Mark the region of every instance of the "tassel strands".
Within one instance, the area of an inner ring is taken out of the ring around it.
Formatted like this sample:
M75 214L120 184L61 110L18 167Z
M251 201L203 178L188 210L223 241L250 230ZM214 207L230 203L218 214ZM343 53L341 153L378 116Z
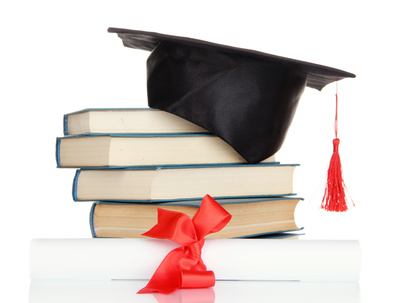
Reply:
M322 200L321 208L331 212L344 212L348 210L346 195L346 187L343 179L342 172L342 167L340 158L339 153L339 145L340 141L338 137L338 83L336 83L337 87L336 92L336 104L335 127L335 137L336 137L333 141L333 154L331 158L329 167L327 175L327 181L324 196Z

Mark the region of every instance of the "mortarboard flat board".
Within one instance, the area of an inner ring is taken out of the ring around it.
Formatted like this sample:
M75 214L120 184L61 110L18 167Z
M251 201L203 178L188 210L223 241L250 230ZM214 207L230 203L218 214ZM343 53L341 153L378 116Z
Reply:
M346 78L354 78L355 74L325 66L273 55L252 50L233 47L190 38L167 35L158 33L116 28L109 28L108 32L117 34L122 39L124 46L151 52L147 60L147 89L149 106L175 114L208 130L228 143L249 163L257 163L275 154L282 145L296 110L300 98L306 86L319 90L328 84Z

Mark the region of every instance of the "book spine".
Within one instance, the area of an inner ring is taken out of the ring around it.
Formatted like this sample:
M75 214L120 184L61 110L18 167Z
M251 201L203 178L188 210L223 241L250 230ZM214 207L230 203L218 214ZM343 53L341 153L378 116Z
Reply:
M73 180L72 192L73 200L75 201L79 201L77 194L78 180L79 176L81 172L80 170L77 170Z
M90 227L92 238L97 238L94 225L94 219L95 209L97 204L95 201L92 205L91 210L90 208L89 221Z
M59 168L61 168L60 150L61 141L60 137L59 139L58 137L56 140L56 155L55 153L57 166Z
M65 114L67 115L64 115L63 120L63 132L65 136L69 135L68 126L68 121L69 115Z

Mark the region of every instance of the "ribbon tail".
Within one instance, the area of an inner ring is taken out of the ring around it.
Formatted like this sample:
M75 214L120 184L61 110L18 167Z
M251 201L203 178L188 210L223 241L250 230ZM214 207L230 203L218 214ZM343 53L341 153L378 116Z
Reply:
M138 291L138 294L153 293L171 294L178 289L204 288L213 287L215 284L215 276L213 271L201 271L185 270L181 270L179 279L180 283L176 286L168 286L158 285L158 281L152 279L145 287Z
M181 288L202 288L213 287L215 284L215 276L213 271L202 271L186 270L182 270L181 273Z
M161 289L150 287L149 284L148 285L137 292L137 294L141 294L156 293L166 294L170 294L176 291L179 288L161 288Z
M151 293L156 292L168 294L173 292L178 289L181 285L180 270L178 265L180 260L184 255L184 251L183 246L175 249L168 253L168 254L161 263L146 286L140 290L139 290L138 294L147 293Z

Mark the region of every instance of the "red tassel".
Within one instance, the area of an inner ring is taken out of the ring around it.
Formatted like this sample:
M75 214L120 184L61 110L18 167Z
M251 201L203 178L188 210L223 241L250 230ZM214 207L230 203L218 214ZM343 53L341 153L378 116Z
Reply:
M334 139L333 142L334 147L333 154L331 158L329 167L328 171L327 182L324 196L322 202L321 208L327 211L343 212L347 210L348 208L346 203L344 185L345 185L342 176L342 168L338 148L340 140L338 139Z
M339 154L339 145L340 141L338 138L338 96L336 92L336 105L335 128L335 133L336 137L333 141L333 154L331 158L327 176L327 180L325 192L322 202L321 208L327 211L336 212L344 212L348 210L348 208L345 191L346 187L342 175L342 169L341 162Z

